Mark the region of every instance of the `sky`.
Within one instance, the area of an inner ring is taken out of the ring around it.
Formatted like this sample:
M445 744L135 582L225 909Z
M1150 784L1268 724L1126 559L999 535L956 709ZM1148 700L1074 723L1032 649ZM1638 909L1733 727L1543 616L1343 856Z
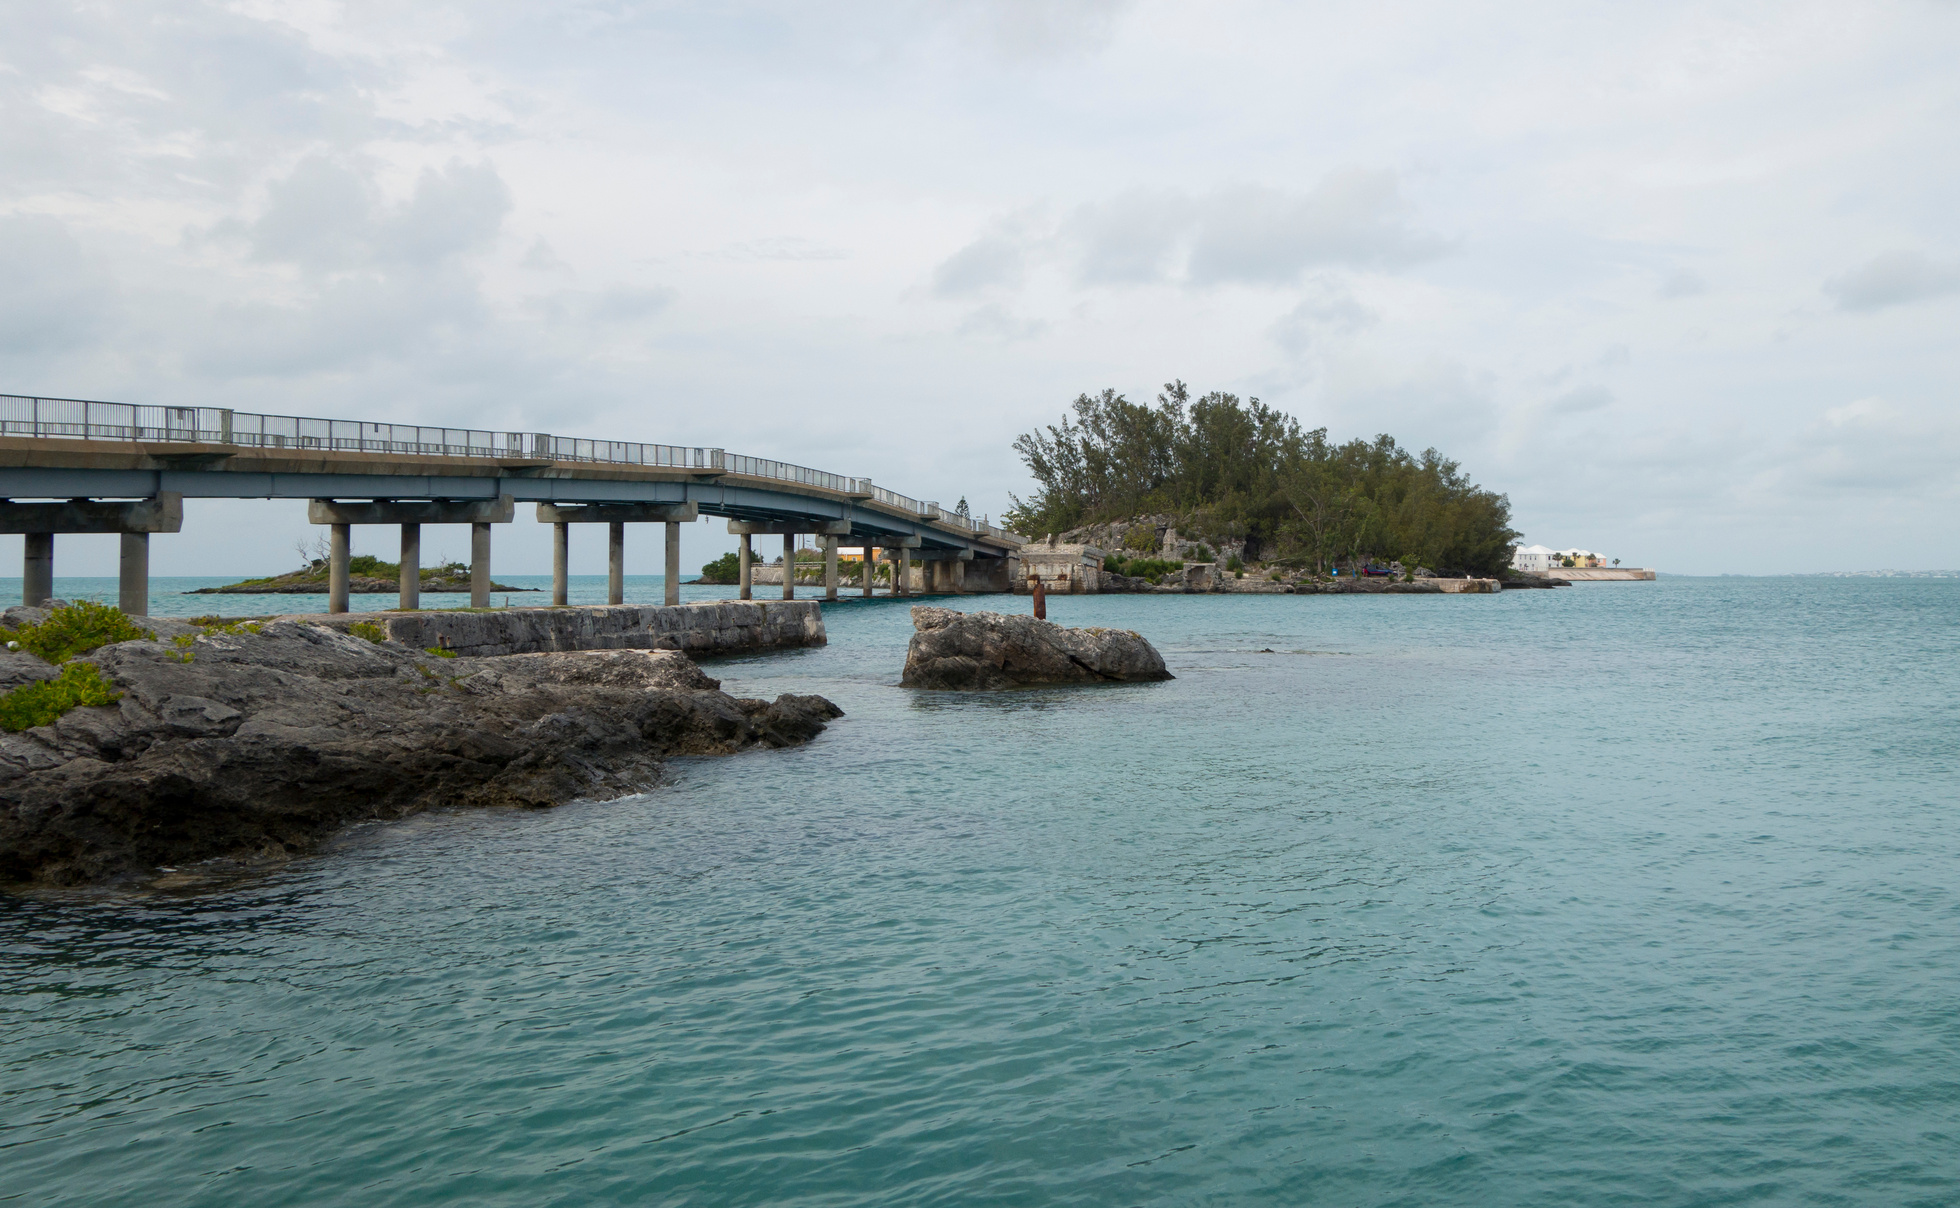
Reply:
M1261 399L1340 439L1386 433L1415 450L1433 445L1510 502L1525 541L1587 548L1677 574L1960 568L1960 2L1746 3L1162 3L941 0L937 3L339 3L317 0L122 5L0 0L0 392L711 445L814 466L996 516L1031 486L1010 442L1105 386L1147 403L1170 380ZM154 538L154 574L247 574L284 569L310 531L298 501L188 501L183 533ZM548 571L548 535L521 512L497 537L500 574ZM114 538L64 538L57 574L113 574ZM718 522L685 529L689 568L733 546ZM425 555L468 550L461 528L430 530ZM658 570L651 530L631 545L629 571ZM597 539L573 545L574 573L604 570ZM355 549L392 556L392 531L358 530ZM17 567L21 538L3 537L0 572Z

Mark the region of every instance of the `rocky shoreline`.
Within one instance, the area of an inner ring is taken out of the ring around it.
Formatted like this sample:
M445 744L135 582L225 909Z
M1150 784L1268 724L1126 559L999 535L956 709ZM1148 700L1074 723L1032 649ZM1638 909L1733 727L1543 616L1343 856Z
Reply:
M116 704L73 708L49 724L0 735L0 882L77 885L143 876L161 868L217 859L265 862L304 852L347 824L455 806L545 807L580 798L611 798L654 786L666 758L806 743L842 712L822 697L784 695L771 702L730 697L683 652L633 649L455 657L292 619L202 627L146 618L157 639L116 642L73 661L96 667L121 695ZM0 650L0 690L53 678L56 669L29 653ZM45 610L14 608L0 622L8 629L45 619Z

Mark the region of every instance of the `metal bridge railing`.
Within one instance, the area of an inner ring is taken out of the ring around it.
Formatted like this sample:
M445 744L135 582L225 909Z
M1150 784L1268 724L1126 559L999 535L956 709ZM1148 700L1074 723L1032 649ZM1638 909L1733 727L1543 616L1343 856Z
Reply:
M1017 534L942 510L936 502L922 501L873 485L869 479L835 474L795 464L729 453L722 449L597 440L536 433L463 429L260 414L223 408L152 406L0 394L0 435L136 442L178 441L262 448L307 449L442 456L591 462L713 471L794 483L872 499L920 518L983 536L1019 542Z

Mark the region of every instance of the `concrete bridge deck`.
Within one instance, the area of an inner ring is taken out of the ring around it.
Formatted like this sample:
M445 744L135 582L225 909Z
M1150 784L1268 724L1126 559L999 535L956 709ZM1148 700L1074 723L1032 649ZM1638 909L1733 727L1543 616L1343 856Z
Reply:
M402 608L419 606L419 527L430 522L472 524L472 604L488 605L491 526L514 520L516 503L537 504L536 519L554 525L554 601L563 603L568 526L582 522L608 524L614 603L622 575L625 524L664 523L669 604L678 601L679 524L706 515L724 517L741 540L743 567L751 562L754 535L782 535L787 561L799 534L821 536L826 549L826 596L836 598L838 547L886 550L886 558L924 563L941 589L1006 588L1006 560L1024 541L1016 534L854 477L713 448L590 440L534 433L473 430L258 414L218 408L182 408L0 395L0 532L28 534L24 594L45 600L51 591L54 534L115 531L123 534L122 601L126 612L147 612L148 534L180 531L182 498L302 498L310 500L309 518L332 529L329 596L335 611L345 611L350 524L398 524L402 530ZM905 595L907 575L895 578L895 590ZM983 572L969 581L966 567L976 563Z

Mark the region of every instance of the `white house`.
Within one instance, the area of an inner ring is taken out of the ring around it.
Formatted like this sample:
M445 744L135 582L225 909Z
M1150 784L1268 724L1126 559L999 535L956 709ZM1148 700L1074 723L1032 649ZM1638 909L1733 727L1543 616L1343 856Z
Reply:
M1512 565L1514 569L1525 572L1538 572L1547 571L1557 564L1557 556L1549 547L1535 544L1515 548Z

